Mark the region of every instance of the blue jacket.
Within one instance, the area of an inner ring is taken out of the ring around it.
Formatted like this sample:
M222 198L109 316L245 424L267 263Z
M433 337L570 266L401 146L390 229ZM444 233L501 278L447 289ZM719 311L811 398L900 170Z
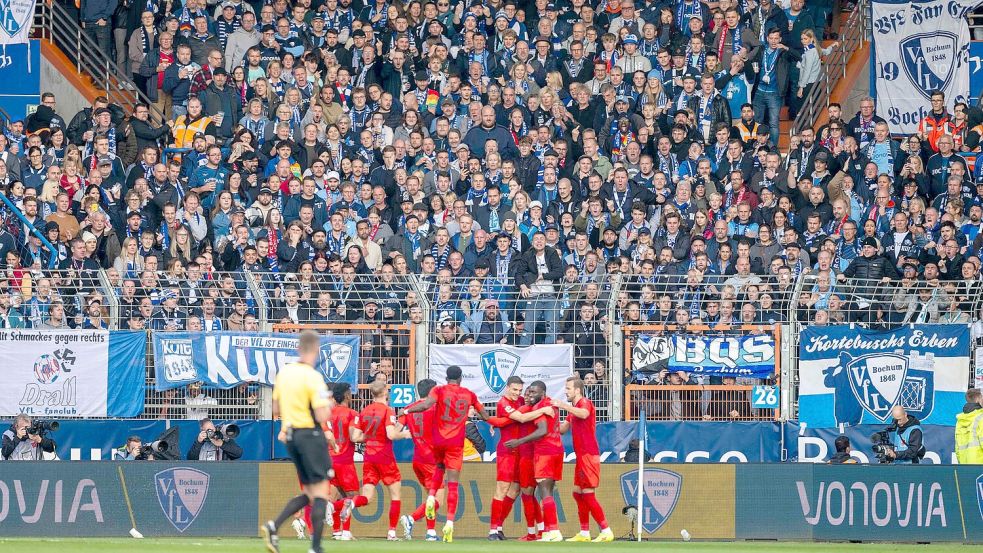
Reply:
M107 28L111 29L111 18L116 9L118 4L117 0L82 0L80 7L80 21L88 23L93 23L103 18L107 24Z

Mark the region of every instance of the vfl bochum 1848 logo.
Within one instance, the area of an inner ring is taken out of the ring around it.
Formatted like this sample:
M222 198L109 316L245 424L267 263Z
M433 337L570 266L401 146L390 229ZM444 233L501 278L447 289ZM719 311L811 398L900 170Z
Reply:
M19 33L25 26L29 25L33 17L35 3L31 0L0 0L0 29L12 38Z
M492 350L481 355L479 359L482 374L488 386L495 394L499 394L504 390L508 378L514 374L519 365L520 359L517 355L505 350Z
M978 503L980 511L981 519L983 519L983 475L980 475L976 481L976 486Z
M958 38L954 33L948 32L917 33L900 41L899 46L905 72L918 91L929 101L932 90L946 90L953 76L957 60L957 50Z
M324 373L329 382L336 382L343 381L346 373L349 368L353 353L353 349L351 345L333 343L326 346L322 345L321 354L321 360Z
M642 511L638 515L641 519L643 531L650 534L655 532L667 522L675 508L681 492L682 478L680 474L668 470L652 468L646 468L643 472L643 494ZM628 505L636 505L637 501L638 481L638 471L630 471L621 475L621 488L624 501Z
M845 352L840 352L838 364L823 370L824 386L833 389L835 419L837 424L852 426L860 425L865 411L885 423L890 417L892 408L896 405L902 405L908 413L920 419L928 416L932 411L934 404L934 376L932 370L921 370L910 367L911 359L907 356L896 353L876 353L854 357Z
M154 478L155 487L158 500L166 518L179 532L183 533L188 529L200 513L207 497L210 475L191 467L175 467L157 473Z

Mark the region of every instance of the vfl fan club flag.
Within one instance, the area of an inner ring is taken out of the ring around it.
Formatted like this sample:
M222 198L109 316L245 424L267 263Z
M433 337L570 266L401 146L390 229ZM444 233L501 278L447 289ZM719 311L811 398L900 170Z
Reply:
M208 386L225 389L232 388L242 383L254 383L271 387L281 366L297 360L298 334L248 333L227 331L223 332L157 332L153 334L156 389L161 391L200 382ZM323 335L321 339L321 351L317 368L328 382L347 382L356 388L360 345L361 341L359 335Z
M891 133L910 134L916 132L919 122L930 110L930 93L937 89L945 93L947 108L951 114L954 102L964 101L979 91L969 91L970 77L969 49L971 41L966 16L982 3L978 0L917 0L913 1L876 0L872 1L874 53L871 72L876 81L877 114L889 122Z
M892 407L899 405L924 424L955 425L955 414L961 412L969 379L970 333L967 325L916 325L881 331L855 328L851 325L805 327L800 337L799 354L799 415L800 421L810 427L823 428L890 423Z
M7 417L23 414L43 418L88 417L137 417L143 412L146 377L146 334L142 332L85 330L52 331L48 330L9 329L0 331L0 378L5 393L0 394L0 416Z
M494 403L502 396L509 376L519 376L527 384L539 380L545 382L548 398L564 398L565 379L573 374L573 346L568 344L521 347L494 345L431 345L430 378L441 384L446 383L446 368L452 364L462 368L462 385L474 392L482 403Z

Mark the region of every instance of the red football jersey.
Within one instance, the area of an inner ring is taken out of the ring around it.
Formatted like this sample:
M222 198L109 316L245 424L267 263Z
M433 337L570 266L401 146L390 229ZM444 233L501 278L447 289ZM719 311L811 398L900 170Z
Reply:
M360 412L358 419L359 427L365 435L365 446L364 461L374 463L383 464L395 461L392 444L387 435L386 427L395 425L396 415L392 408L382 403L372 402Z
M338 405L331 409L330 427L334 435L335 440L340 449L337 452L333 449L330 450L331 456L335 463L349 464L354 462L353 458L355 449L350 437L350 430L352 426L358 427L358 413L346 406L342 405Z
M550 417L543 415L537 418L534 422L537 427L540 421L546 422L547 435L535 441L535 455L555 455L564 453L559 427L560 425L558 408L553 407L554 412L554 416ZM546 397L533 407L532 410L553 406L550 398Z
M435 412L436 412L435 406L432 407L422 412L406 414L402 418L402 422L410 431L414 445L414 462L426 464L436 464L431 443L433 433ZM407 407L412 407L417 405L424 400L419 400Z
M518 430L518 437L521 438L527 436L535 431L537 426L535 420L533 420L528 422L520 424ZM521 456L532 458L535 452L535 442L528 442L519 446L518 451ZM530 413L534 408L523 401L525 400L519 400L523 402L519 410L520 413Z
M473 392L456 384L448 384L435 387L429 395L435 399L435 423L432 445L436 447L463 447L466 435L465 428L470 406L478 409L481 405Z
M591 401L584 396L573 406L579 409L587 409L589 414L586 418L582 419L569 414L566 421L570 424L570 428L574 450L578 455L599 455L599 448L596 433L596 416L595 407Z
M507 455L515 452L505 446L505 442L513 439L517 439L521 437L520 430L520 423L514 422L501 428L497 449L497 455ZM503 396L498 402L496 408L496 417L508 418L510 414L519 410L524 405L524 401L520 398L512 401Z

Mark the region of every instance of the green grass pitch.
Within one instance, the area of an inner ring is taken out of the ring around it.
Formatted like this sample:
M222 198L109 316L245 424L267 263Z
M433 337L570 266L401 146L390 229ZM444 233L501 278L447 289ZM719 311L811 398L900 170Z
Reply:
M485 540L459 539L452 544L432 543L420 540L392 543L376 539L364 539L360 541L341 543L328 540L323 543L325 552L356 552L431 553L436 548L456 553L485 553L494 547L495 553L522 552L570 553L571 548L597 551L679 553L794 553L805 552L896 553L967 553L979 550L978 546L943 544L914 545L883 544L772 542L647 542L643 543L617 542L603 544L579 543L525 543L513 541L491 543ZM133 552L176 553L264 553L265 549L260 539L187 538L183 539L52 539L47 538L27 539L0 539L0 551L7 553L125 553ZM299 540L283 535L280 549L284 553L305 553L310 545L308 540Z

